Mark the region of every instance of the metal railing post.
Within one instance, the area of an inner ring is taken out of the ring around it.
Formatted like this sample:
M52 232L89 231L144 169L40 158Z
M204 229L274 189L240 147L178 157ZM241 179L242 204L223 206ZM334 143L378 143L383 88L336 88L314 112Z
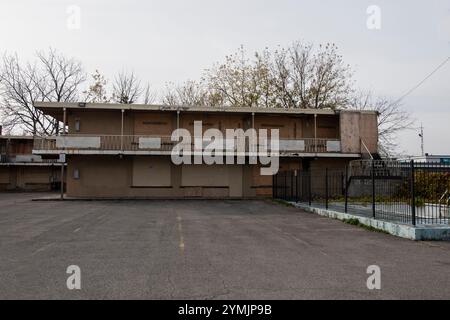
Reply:
M60 189L61 187L60 194L60 199L63 200L64 200L64 183L65 161L61 163L61 170L60 174L61 174L60 180L61 178Z
M374 160L371 160L372 164L371 165L372 186L372 210L373 218L376 218L376 203L375 186L375 165Z
M308 180L308 186L309 184L308 191L308 203L310 207L312 204L312 184L311 171L308 171L308 176L307 174Z
M275 185L275 181L276 175L272 175L272 198L274 199L276 198Z
M120 146L120 151L123 152L124 150L124 111L126 110L122 109L121 112L121 129Z
M410 191L411 205L412 221L412 225L416 226L416 218L415 191L415 173L414 160L411 160L410 163Z
M345 169L345 208L344 212L347 213L348 211L348 185L349 187L348 178L348 166L346 166Z
M294 172L291 172L291 176L290 189L291 189L290 200L293 201L294 197Z
M325 175L325 196L326 204L326 208L327 210L329 206L328 201L328 195L329 197L328 192L328 168L326 168Z

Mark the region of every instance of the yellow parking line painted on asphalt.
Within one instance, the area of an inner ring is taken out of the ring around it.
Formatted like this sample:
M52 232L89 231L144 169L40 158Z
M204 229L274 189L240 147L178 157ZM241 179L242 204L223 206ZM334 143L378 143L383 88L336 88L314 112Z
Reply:
M179 246L182 252L184 252L185 245L184 243L184 239L182 229L182 219L178 214L177 219L178 224L179 242Z
M38 253L44 251L54 245L56 244L54 243L51 243L47 244L40 248L34 252L32 253L32 257L33 256Z

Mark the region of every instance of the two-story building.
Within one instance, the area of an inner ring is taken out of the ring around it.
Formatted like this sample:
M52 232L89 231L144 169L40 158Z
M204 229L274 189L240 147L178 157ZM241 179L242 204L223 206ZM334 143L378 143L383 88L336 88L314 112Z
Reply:
M33 144L34 143L33 136L2 135L0 126L0 190L15 191L48 191L60 187L60 182L61 166L63 162L58 159L43 159L42 156L32 154Z
M35 103L36 108L65 124L64 133L59 136L35 138L33 154L48 157L64 154L67 162L67 197L109 198L137 198L142 197L173 198L194 197L217 198L247 198L272 195L272 176L261 175L260 164L225 164L221 165L191 164L175 165L171 159L171 151L176 143L170 139L174 129L185 128L194 135L194 121L201 121L204 129L215 128L226 134L226 129L279 129L279 152L280 170L308 170L316 168L343 168L350 160L359 159L369 153L376 154L378 145L377 113L369 111L347 111L296 109L281 109L185 107L173 107L153 105L94 104L84 103Z

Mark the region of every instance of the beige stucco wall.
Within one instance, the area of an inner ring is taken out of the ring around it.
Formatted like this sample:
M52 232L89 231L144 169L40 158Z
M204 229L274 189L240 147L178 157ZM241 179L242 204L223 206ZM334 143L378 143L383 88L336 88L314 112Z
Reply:
M272 193L272 176L261 176L259 165L223 165L217 166L195 165L185 165L177 166L171 163L170 157L164 156L156 157L134 156L125 156L121 158L117 156L69 156L68 161L67 184L67 195L71 197L84 197L95 198L112 197L122 198L126 197L165 198L196 197L212 198L243 197L270 197ZM342 171L351 159L329 158L331 159L310 159L310 170L323 173L326 167L331 171ZM280 163L280 171L304 170L301 158L281 158ZM134 171L136 162L140 164L138 170L142 178L137 184ZM313 182L315 188L323 187L323 178ZM79 170L80 180L74 179L73 174L75 168ZM152 167L165 167L171 169L154 171Z
M153 157L139 156L125 156L121 158L117 156L80 156L72 155L68 157L67 182L67 195L74 197L163 197L171 198L176 197L251 197L262 194L258 189L264 189L268 187L258 185L252 179L252 165L224 165L219 167L202 165L185 165L177 166L173 164L168 156ZM133 181L136 177L133 173L135 163L139 163L139 171L142 176L137 183ZM164 167L171 169L155 173L151 167L155 166ZM79 179L74 179L74 169L79 171ZM145 179L152 179L146 184Z
M340 115L340 128L341 148L343 153L361 153L361 139L363 140L371 153L376 153L378 149L378 134L377 115L374 113L363 113L355 111L343 111Z
M170 136L175 128L176 130L176 114L172 112L173 113L149 113L142 112L138 113L133 113L129 116L134 118L134 135L153 135Z
M80 110L70 110L67 115L70 134L121 135L121 110ZM170 136L177 127L177 112L160 112L124 111L124 135L153 135ZM314 138L314 115L272 115L256 114L254 118L255 129L279 129L280 138L288 139ZM179 118L180 128L186 128L193 134L194 121L202 121L204 131L210 128L216 128L225 133L226 129L234 129L238 128L249 129L252 124L252 116L248 114L226 114L228 115L201 113L191 113L181 111ZM339 138L339 115L318 115L317 120L317 138ZM75 121L80 122L80 131L75 131Z
M0 190L31 190L42 191L51 189L51 182L60 181L60 167L42 166L0 166Z
M341 148L342 152L347 153L360 153L360 131L359 120L360 116L358 112L342 112L340 115L340 127L341 135L340 133L341 143Z
M364 142L371 153L376 153L378 150L378 132L377 115L373 113L362 113L360 116L360 134L361 138Z
M74 110L70 109L67 113L68 129L68 134L87 134L110 135L121 135L121 130L122 114L121 110ZM134 135L135 120L135 113L127 111L124 114L124 135ZM80 131L75 131L75 123L78 119L80 123Z
M9 167L3 166L1 166L0 169L0 189L2 190L7 189L7 188L10 183L10 171Z
M171 176L171 165L169 161L165 158L161 157L134 157L132 160L132 187L169 187L172 185Z

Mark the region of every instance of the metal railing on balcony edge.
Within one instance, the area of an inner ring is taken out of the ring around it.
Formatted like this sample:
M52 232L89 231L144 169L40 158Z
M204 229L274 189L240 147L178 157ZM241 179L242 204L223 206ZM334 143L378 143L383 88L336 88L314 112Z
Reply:
M59 137L53 136L48 137L42 136L35 136L33 150L92 150L115 151L170 151L177 143L172 141L170 136L138 135L64 135ZM301 139L280 139L280 144L279 151L286 153L321 153L340 152L340 139L306 138ZM62 146L57 143L57 139L62 137L66 139L77 138L99 138L100 142L95 147L91 146ZM160 143L152 146L140 144L141 139L158 139ZM248 142L246 144L246 151L250 150ZM271 147L269 142L266 148L270 151Z

